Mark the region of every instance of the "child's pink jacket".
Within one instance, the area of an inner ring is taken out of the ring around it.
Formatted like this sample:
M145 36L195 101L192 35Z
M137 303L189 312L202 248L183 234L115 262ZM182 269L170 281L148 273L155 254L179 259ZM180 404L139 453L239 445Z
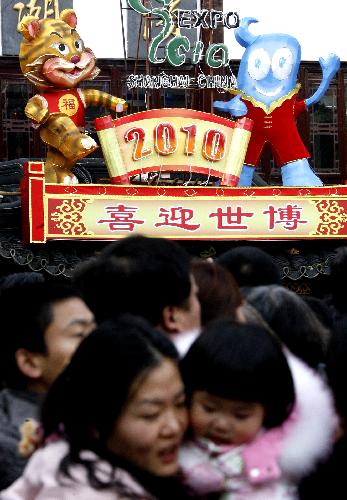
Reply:
M330 453L337 422L331 393L321 378L306 365L291 354L286 353L294 381L296 400L295 408L285 423L280 427L261 432L253 442L239 446L219 446L205 439L197 439L184 444L180 453L180 462L187 486L197 495L204 495L214 492L221 492L223 500L229 499L236 500L292 500L297 498L296 485L300 479L312 471L318 462Z

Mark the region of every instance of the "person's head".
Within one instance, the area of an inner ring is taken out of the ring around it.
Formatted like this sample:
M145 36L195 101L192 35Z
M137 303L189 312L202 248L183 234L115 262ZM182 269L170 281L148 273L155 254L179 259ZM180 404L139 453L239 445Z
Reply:
M337 249L334 257L330 263L330 284L332 296L333 304L339 312L346 312L347 308L346 303L346 293L347 271L347 246L344 246Z
M141 236L131 236L106 246L98 257L81 265L75 272L74 281L76 286L81 292L86 302L95 314L98 322L126 313L130 313L142 316L152 324L171 334L200 328L200 305L197 298L197 288L190 267L190 257L180 245L172 241L160 238L152 238Z
M267 323L262 316L257 310L257 309L250 304L247 300L244 300L238 309L237 320L239 323L246 324L250 324L257 325L267 330L273 334L273 332Z
M32 390L38 392L45 392L67 364L75 350L83 338L88 335L95 326L94 316L75 290L62 285L40 282L16 285L12 286L2 291L0 298L0 313L2 320L2 327L0 355L0 366L5 386L13 389Z
M326 351L330 334L329 330L321 323L315 314L302 298L295 293L281 286L272 285L249 288L245 292L247 301L256 308L271 328L281 340L293 353L304 361L313 368L317 369L320 365L325 363Z
M80 345L68 366L52 387L43 406L42 419L45 435L63 432L64 437L69 442L72 462L79 461L79 452L84 449L91 450L114 463L124 462L158 476L167 476L175 474L178 468L177 455L178 449L187 425L187 414L185 403L184 387L177 364L177 351L168 338L162 333L157 331L142 318L126 315L113 322L106 322L100 326L86 339Z
M248 246L240 246L231 249L222 254L217 258L217 262L228 270L234 277L237 283L240 287L265 285L272 284L281 284L281 278L279 269L271 256L264 251L256 247Z
M190 409L191 428L195 436L207 438L219 444L240 444L252 441L261 428L273 428L284 422L292 410L295 398L292 376L280 343L275 337L259 326L238 323L226 319L213 322L206 328L192 346L183 360L181 366Z
M320 298L308 295L301 296L307 305L308 304L311 309L315 314L321 323L327 328L331 330L334 325L334 315L332 310L324 300Z
M329 345L327 357L326 371L329 384L332 389L338 414L341 418L344 433L346 434L347 430L347 398L346 389L347 367L347 317L344 316L336 322Z
M26 271L28 272L24 272L12 273L7 275L1 278L0 283L0 292L4 290L13 286L18 286L23 284L40 282L41 283L45 281L44 275L39 272L30 272Z
M228 271L217 263L199 259L192 261L192 272L198 287L198 296L201 308L201 323L203 327L215 318L228 317L234 320L237 316L237 311L242 303L242 298L240 290L233 277Z

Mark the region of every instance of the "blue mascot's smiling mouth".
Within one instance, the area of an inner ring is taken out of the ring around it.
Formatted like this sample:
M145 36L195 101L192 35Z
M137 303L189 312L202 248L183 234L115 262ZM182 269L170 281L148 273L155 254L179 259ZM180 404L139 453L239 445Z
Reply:
M280 94L283 89L283 87L281 86L277 87L273 90L269 90L261 89L260 87L256 86L255 87L256 92L266 97L273 97L279 94Z

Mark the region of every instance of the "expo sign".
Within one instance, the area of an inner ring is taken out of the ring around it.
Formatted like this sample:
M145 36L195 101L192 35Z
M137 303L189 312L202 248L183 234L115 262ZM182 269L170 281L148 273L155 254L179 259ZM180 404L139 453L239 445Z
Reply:
M239 15L235 12L224 13L216 10L186 10L178 9L174 10L174 6L178 4L177 0L157 0L164 7L148 9L144 4L142 0L127 0L129 7L143 15L157 18L162 26L161 32L149 42L148 53L149 61L154 64L161 64L167 61L171 66L180 66L186 62L188 52L192 49L191 64L196 65L204 59L207 65L212 68L218 68L229 64L228 47L222 43L209 44L205 51L204 43L200 40L196 40L191 48L190 40L185 36L177 35L167 42L165 48L165 58L158 58L157 51L174 31L177 28L195 29L199 28L206 29L215 29L219 26L223 26L229 29L238 27L239 23Z

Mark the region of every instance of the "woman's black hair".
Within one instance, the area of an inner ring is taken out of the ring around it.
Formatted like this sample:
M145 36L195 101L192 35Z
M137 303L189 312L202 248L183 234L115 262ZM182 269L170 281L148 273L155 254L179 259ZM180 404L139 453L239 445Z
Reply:
M292 409L295 401L295 395L293 381L288 364L280 343L277 339L262 327L249 324L240 324L230 320L223 319L211 322L194 343L181 363L183 377L189 402L194 391L205 391L216 396L228 399L261 403L265 407L264 427L269 428L276 427L285 421Z
M116 321L103 323L81 343L64 372L55 381L49 391L42 409L42 422L45 440L54 435L62 436L69 444L70 452L61 463L60 471L69 477L71 465L78 463L85 466L90 484L97 489L118 485L112 483L110 475L110 481L102 482L97 478L97 460L84 460L79 453L83 450L90 450L117 467L117 459L107 449L107 442L116 421L129 397L129 393L135 380L145 375L159 364L164 357L177 361L178 354L170 340L151 326L143 319L129 315L125 315Z

